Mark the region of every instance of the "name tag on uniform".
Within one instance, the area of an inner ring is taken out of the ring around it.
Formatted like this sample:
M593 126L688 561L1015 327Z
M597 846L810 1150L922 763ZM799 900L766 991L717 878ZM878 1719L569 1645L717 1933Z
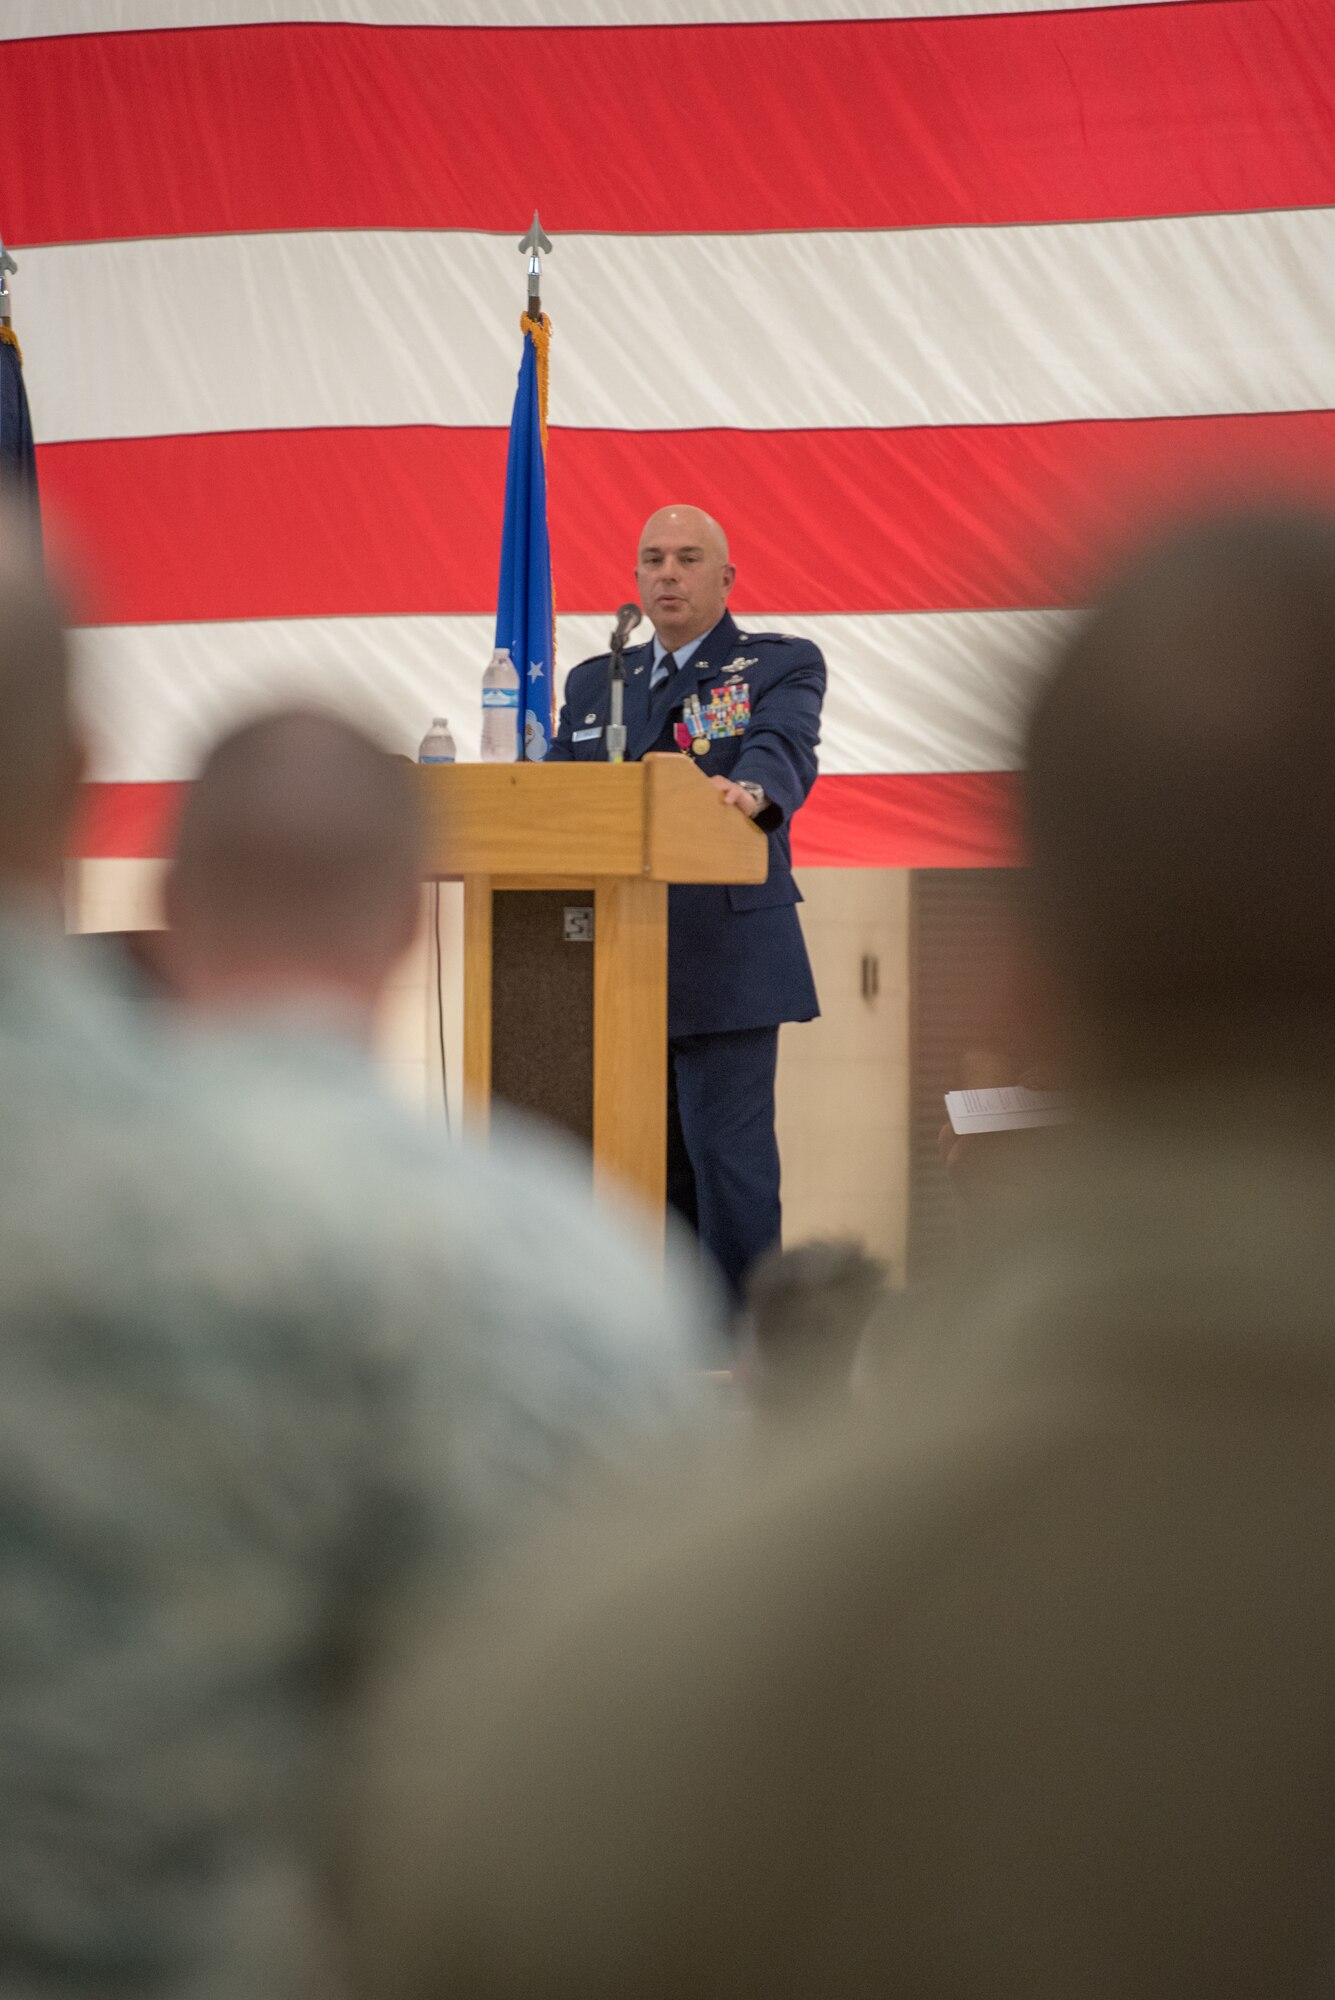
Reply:
M596 740L602 737L604 728L600 727L594 728L586 728L572 732L572 742L577 743Z

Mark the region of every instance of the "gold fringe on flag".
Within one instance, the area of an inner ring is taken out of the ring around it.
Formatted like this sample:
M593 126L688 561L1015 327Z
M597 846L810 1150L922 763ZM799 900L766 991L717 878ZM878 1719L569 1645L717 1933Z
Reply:
M17 337L9 325L0 325L0 344L11 346L15 351L21 367L23 359L21 347ZM545 361L540 358L541 380L545 385ZM545 388L540 392L543 396L543 407L545 412ZM543 424L543 438L545 450L545 413Z
M540 432L544 458L547 452L549 359L551 322L545 313L536 319L526 313L521 316L521 331L532 338L536 352Z

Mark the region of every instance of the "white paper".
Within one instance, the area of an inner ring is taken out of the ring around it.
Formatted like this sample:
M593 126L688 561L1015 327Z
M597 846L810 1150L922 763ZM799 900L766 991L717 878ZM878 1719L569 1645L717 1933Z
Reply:
M1015 1130L1052 1125L1069 1121L1073 1113L1066 1093L1032 1090L1019 1085L948 1092L944 1098L951 1127L958 1136Z

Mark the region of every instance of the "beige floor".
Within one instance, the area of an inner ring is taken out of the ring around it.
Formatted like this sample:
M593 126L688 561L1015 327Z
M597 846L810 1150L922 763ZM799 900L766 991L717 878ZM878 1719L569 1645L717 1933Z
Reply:
M780 1042L779 1131L784 1167L785 1238L791 1244L826 1235L854 1236L889 1263L893 1275L902 1281L907 1223L908 1151L908 875L901 871L809 870L799 876L805 897L802 917L824 1011L819 1022L785 1027ZM406 1102L436 1118L443 1112L431 929L434 896L427 890L422 933L394 977L380 1025L379 1051L387 1076ZM157 927L160 922L160 866L151 862L97 861L71 865L67 886L68 927L87 931ZM439 911L447 1078L455 1095L462 1072L461 992L462 896L457 885L442 885Z

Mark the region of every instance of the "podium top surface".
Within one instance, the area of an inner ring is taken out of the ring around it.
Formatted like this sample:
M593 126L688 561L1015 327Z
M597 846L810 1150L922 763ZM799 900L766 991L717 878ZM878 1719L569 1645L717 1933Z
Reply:
M465 764L417 767L426 824L426 873L433 878L491 875L586 877L633 876L668 882L752 883L766 880L769 842L736 808L724 805L706 778L680 755L657 755L634 764Z

